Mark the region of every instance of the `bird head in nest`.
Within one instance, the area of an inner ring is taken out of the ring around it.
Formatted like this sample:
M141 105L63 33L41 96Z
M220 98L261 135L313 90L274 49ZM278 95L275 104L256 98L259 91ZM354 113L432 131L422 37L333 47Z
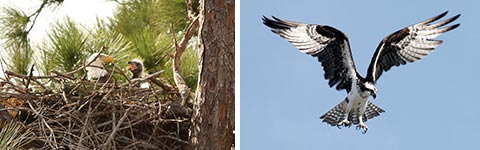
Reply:
M99 54L100 53L95 53L91 55L87 60L88 64L90 62L92 62L92 64L103 64L110 63L114 62L114 58L112 56L101 53ZM93 60L94 59L96 60Z
M134 59L129 61L128 60L128 64L127 69L133 74L132 78L140 78L142 76L144 68L143 61L139 59Z

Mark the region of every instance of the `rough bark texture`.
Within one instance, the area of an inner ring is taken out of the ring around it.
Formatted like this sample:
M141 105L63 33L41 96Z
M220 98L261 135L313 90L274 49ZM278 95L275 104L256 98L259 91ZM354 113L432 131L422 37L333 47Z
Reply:
M234 134L233 132L235 123L234 108L235 104L234 99L234 71L235 67L234 46L234 0L202 0L200 6L202 8L200 17L201 25L200 29L201 33L202 45L200 55L200 68L199 81L194 104L194 109L192 121L192 130L191 139L192 149L207 150L227 150L231 149L234 139Z

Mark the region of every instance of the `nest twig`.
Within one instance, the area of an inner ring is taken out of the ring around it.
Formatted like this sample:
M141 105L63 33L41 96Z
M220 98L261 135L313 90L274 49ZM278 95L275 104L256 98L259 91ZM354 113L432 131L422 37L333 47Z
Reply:
M188 138L188 130L190 126L190 110L173 102L178 97L178 93L166 90L175 89L171 87L161 87L152 85L148 88L141 88L138 83L145 82L150 82L158 77L163 71L157 72L143 78L130 80L122 71L123 76L127 78L127 83L122 83L115 79L109 79L109 83L100 84L73 77L76 72L62 73L53 70L51 75L44 76L24 75L6 71L8 79L0 79L4 83L0 88L0 108L6 108L0 110L0 121L14 119L22 123L34 133L34 141L26 148L45 149L184 149L189 145ZM7 100L22 102L17 106L8 106L3 102ZM11 117L2 117L8 109L19 113ZM9 78L14 78L29 82L23 83L12 81ZM81 68L75 71L82 71ZM115 69L120 72L120 69Z

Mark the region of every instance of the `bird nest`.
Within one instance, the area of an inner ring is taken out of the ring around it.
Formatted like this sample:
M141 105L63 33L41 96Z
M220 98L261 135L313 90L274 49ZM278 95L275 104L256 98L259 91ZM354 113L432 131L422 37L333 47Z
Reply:
M191 116L190 109L181 106L176 102L179 94L173 87L163 84L156 78L163 72L158 72L142 78L129 80L126 84L111 78L109 83L100 84L88 81L83 78L73 78L70 73L63 74L55 71L48 76L21 75L6 70L7 79L0 78L0 121L4 122L12 120L19 122L33 133L33 141L25 148L46 149L185 149L188 145L188 134ZM142 82L148 82L152 85L159 85L143 88L137 85Z

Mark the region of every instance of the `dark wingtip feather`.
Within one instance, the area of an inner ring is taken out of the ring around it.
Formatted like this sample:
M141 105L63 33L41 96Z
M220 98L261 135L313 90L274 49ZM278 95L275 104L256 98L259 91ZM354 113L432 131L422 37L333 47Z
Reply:
M454 25L453 24L452 29L454 29L460 26L460 23Z
M458 14L451 18L452 20L453 21L454 21L460 17L461 15L462 14ZM460 23L453 25L449 28L452 28L448 30L450 30L454 29L460 26Z
M459 14L455 16L447 19L443 21L433 24L429 25L429 28L434 28L441 27L450 23L454 21L460 17L460 14Z
M262 19L263 23L264 24L268 26L267 24L269 24L267 23L273 21L265 16L264 15Z
M448 12L449 11L446 11L438 15L423 21L418 24L428 24L437 20L445 16Z
M273 21L273 20L263 15L262 19L265 24L265 22L269 22Z
M448 14L449 11L448 10L444 12L437 16L437 17L441 18Z
M449 11L448 10L432 18L438 18L434 20L436 20L443 17L447 15Z
M263 16L263 24L273 29L288 29L292 26L288 26L290 25L284 23L281 19L279 19L274 16L271 17L274 19L266 18L268 17Z
M274 16L271 17L277 21L284 21Z
M454 29L460 26L460 23L456 24L455 24L451 26L445 27L448 29L445 31L449 31Z
M450 23L458 19L461 15L462 14L458 14L446 20L444 24L442 26L446 24Z
M278 26L277 22L271 19L264 16L263 15L262 21L263 19L263 24L271 28L278 28Z
M448 10L446 11L439 15L446 16L444 15L448 14L449 11Z
M457 19L462 15L460 14L458 14L451 18L452 20L453 21Z

